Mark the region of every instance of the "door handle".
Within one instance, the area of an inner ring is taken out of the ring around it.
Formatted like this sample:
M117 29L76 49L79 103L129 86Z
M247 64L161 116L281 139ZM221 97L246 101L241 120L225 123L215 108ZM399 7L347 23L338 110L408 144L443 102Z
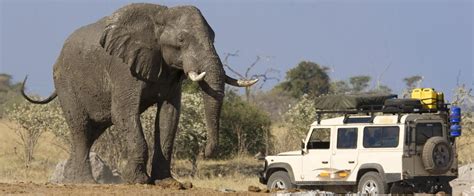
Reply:
M323 164L328 164L328 161L322 161Z
M348 161L349 164L354 164L356 162L354 161Z

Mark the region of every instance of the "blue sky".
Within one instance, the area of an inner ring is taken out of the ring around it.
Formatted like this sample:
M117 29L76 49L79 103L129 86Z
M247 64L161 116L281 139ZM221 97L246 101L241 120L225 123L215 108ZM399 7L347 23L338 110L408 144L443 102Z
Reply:
M272 57L260 62L255 69L256 74L271 68L281 70L279 76L284 80L285 72L303 60L309 60L331 68L330 76L334 80L343 80L355 75L369 75L375 80L380 77L380 83L389 86L398 94L404 86L402 78L416 74L424 76L422 86L429 87L444 91L450 98L459 74L459 81L474 88L473 26L474 10L473 1L461 0L442 1L438 0L358 1L341 0L313 1L214 1L146 1L170 6L190 4L198 7L216 33L216 47L222 58L225 53L239 51L239 56L230 58L230 63L236 69L242 72L258 55ZM115 10L134 1L88 0L0 0L1 13L0 20L0 72L5 72L13 75L16 81L20 81L27 73L30 79L28 86L30 91L46 96L53 90L52 67L67 36L76 29L110 14ZM271 88L276 82L265 83L265 89Z

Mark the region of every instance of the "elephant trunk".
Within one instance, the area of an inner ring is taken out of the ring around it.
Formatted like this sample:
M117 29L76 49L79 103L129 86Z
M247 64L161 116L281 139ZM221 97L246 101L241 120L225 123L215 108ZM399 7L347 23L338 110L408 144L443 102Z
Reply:
M205 158L212 158L216 156L217 149L219 137L219 127L221 110L223 102L224 93L225 75L221 62L217 55L213 59L211 64L205 69L206 75L203 80L199 82L200 88L201 86L204 104L205 120L207 128L207 141L204 153Z

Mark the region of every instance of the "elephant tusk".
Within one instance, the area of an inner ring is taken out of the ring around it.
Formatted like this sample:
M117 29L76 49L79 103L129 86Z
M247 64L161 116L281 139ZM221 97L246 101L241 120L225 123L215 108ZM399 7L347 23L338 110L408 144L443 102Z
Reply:
M258 82L259 79L247 80L238 80L226 75L225 82L230 85L238 87L247 87L251 86L257 82Z
M192 81L197 82L202 80L206 74L206 72L203 72L198 75L196 72L192 71L188 73L188 76Z

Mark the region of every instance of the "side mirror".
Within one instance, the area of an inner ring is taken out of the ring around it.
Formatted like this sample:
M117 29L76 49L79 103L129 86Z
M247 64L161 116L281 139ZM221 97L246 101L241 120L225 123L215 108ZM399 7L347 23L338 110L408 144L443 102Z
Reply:
M305 153L305 142L303 138L301 141L301 154L304 155Z

